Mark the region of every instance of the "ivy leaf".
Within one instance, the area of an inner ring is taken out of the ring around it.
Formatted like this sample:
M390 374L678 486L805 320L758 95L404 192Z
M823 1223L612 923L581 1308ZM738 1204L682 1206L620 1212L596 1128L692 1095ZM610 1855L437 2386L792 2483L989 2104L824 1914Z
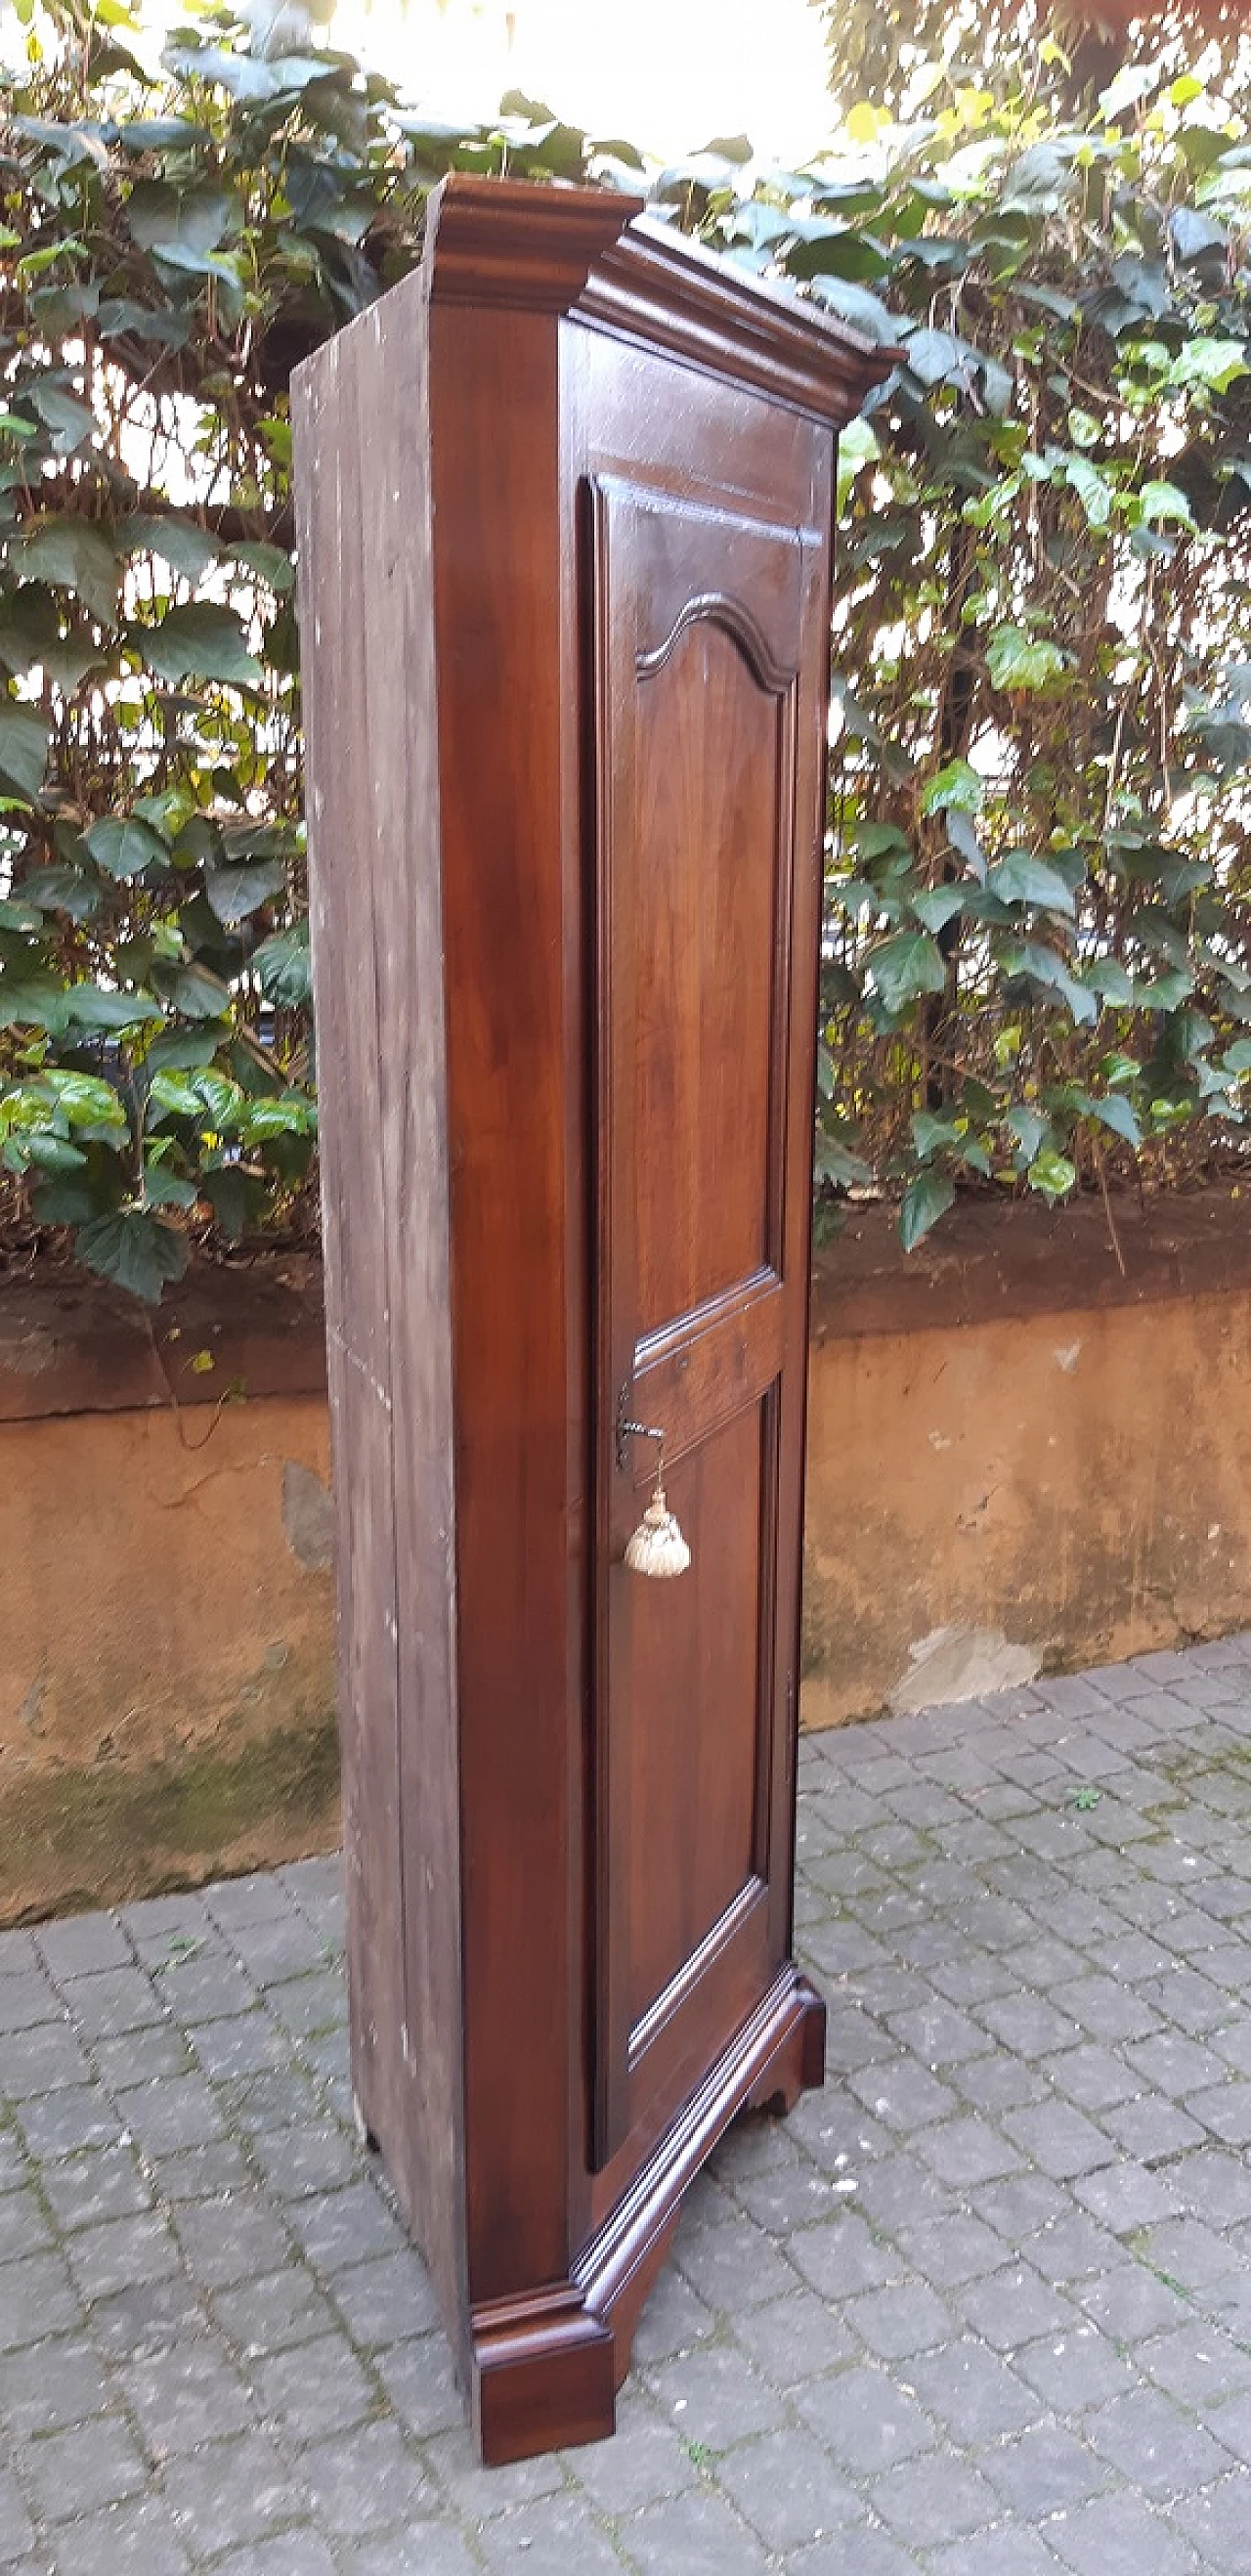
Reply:
M1174 522L1193 527L1194 518L1190 503L1185 493L1177 485L1161 480L1149 480L1141 486L1137 496L1137 516L1140 524L1149 527Z
M140 817L133 815L102 818L91 825L84 835L86 845L99 866L110 876L120 881L131 881L154 863L168 867L170 855L167 845L159 833Z
M1078 970L1080 981L1105 1001L1113 1005L1128 1006L1133 1004L1135 997L1134 985L1128 972L1119 959L1105 958L1088 961Z
M70 455L94 435L97 425L93 412L63 387L49 383L35 383L27 389L32 403L51 434L54 451L62 455Z
M139 247L183 265L205 265L227 233L237 213L237 201L228 191L206 186L183 187L163 180L138 180L131 189L126 205L126 220L132 236Z
M146 552L160 556L173 570L192 581L198 581L219 559L220 550L216 539L187 513L166 515L134 514L122 523L118 531L119 548L129 556Z
M1028 1163L1032 1163L1051 1132L1051 1122L1047 1116L1035 1108L1026 1104L1017 1104L1010 1109L1007 1116L1007 1125L1015 1136Z
M148 1303L158 1303L165 1284L184 1275L190 1255L186 1236L155 1216L140 1210L127 1209L95 1218L77 1230L75 1249L87 1266Z
M909 1183L903 1195L899 1220L899 1232L905 1252L911 1252L922 1239L955 1202L956 1188L949 1177L935 1170L924 1170Z
M1006 692L1017 690L1030 692L1048 688L1064 671L1064 657L1059 648L1046 639L1032 639L1019 628L1009 625L999 629L990 641L987 652L987 665L993 686Z
M261 666L250 651L241 618L235 610L213 602L195 601L173 606L157 624L129 627L127 640L158 677L174 685L193 675L207 681L252 686L261 680Z
M192 1072L160 1071L153 1076L149 1093L149 1116L152 1124L168 1116L188 1119L221 1135L235 1128L245 1096L239 1085L228 1077L207 1069Z
M283 889L286 882L286 870L282 861L275 859L247 865L206 869L204 880L207 899L218 919L228 928L235 928Z
M815 1162L818 1173L839 1189L867 1185L873 1178L872 1167L862 1158L851 1151L839 1139L818 1128L815 1149Z
M895 1015L923 993L943 993L947 979L946 965L933 937L921 932L900 932L870 951L866 968L884 1008Z
M1169 366L1167 380L1174 387L1199 386L1223 394L1235 379L1249 371L1245 345L1240 341L1197 336L1187 340Z
M1137 983L1134 988L1134 1000L1137 1007L1154 1011L1171 1012L1194 990L1195 978L1188 968L1170 968L1149 981Z
M275 932L258 947L252 959L252 965L265 999L280 1008L299 1008L310 1000L312 988L308 921L304 919L291 927Z
M160 981L160 989L170 1005L189 1018L204 1020L221 1018L229 1011L231 998L227 987L221 979L199 964L177 970Z
M941 811L955 810L972 815L980 811L984 801L984 783L978 772L965 759L955 759L944 766L924 789L921 800L921 812L926 815Z
M1076 1169L1070 1160L1052 1148L1044 1147L1034 1157L1028 1168L1027 1178L1030 1187L1044 1197L1051 1204L1068 1195L1076 1183Z
M1078 1025L1091 1025L1098 1019L1098 1007L1092 995L1076 979L1065 960L1054 950L1038 941L1027 941L1022 947L1005 950L1003 960L1005 972L1012 976L1020 974L1060 994Z
M1134 1148L1138 1148L1142 1141L1142 1131L1131 1102L1122 1094L1110 1093L1101 1097L1089 1097L1087 1103L1088 1113Z
M83 518L46 514L23 522L20 533L9 542L9 563L18 579L44 582L74 594L101 624L111 625L115 614L120 567L110 534L102 527Z
M912 911L928 930L937 934L963 910L966 890L956 883L921 890L910 898Z
M261 1098L248 1102L240 1112L238 1123L240 1135L248 1142L258 1142L284 1135L314 1133L316 1126L316 1113L314 1104L297 1093L289 1092L279 1097Z
M1088 525L1095 528L1106 527L1111 518L1114 494L1109 478L1086 457L1075 455L1065 460L1064 479L1080 500Z
M67 1024L88 1031L115 1032L164 1018L160 1006L148 993L113 991L93 982L82 981L68 985L63 992L64 1017Z
M1057 872L1025 849L1011 851L988 871L986 889L1001 902L1035 906L1073 916L1075 911L1073 894Z
M36 801L43 787L51 727L36 711L0 699L0 787L30 805Z
M945 1149L959 1149L963 1141L961 1128L956 1122L925 1111L918 1111L912 1115L911 1128L915 1150L922 1161L928 1161L938 1151Z
M125 1112L118 1094L108 1082L73 1069L46 1068L40 1077L39 1085L70 1125L92 1140L114 1144L124 1141L129 1131Z

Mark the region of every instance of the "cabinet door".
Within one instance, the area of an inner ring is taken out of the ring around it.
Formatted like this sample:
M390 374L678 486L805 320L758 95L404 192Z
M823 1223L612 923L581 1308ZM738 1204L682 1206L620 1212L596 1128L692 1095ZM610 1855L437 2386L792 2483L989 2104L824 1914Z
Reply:
M789 1950L816 945L819 910L819 785L828 648L827 541L818 529L771 520L741 498L603 473L586 490L597 906L596 1247L598 1262L596 1437L598 1564L594 1618L592 2164L602 2168L630 2136L653 2136L763 1996ZM622 1428L629 1421L664 1429L667 1496L692 1550L691 1570L673 1580L649 1579L626 1569L624 1546L650 1495L655 1446Z

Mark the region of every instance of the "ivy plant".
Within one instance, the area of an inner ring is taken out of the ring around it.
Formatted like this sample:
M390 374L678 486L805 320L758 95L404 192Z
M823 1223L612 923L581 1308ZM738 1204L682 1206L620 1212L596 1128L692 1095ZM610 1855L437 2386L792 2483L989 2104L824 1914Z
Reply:
M664 170L514 95L491 124L466 129L412 113L391 85L315 41L269 60L227 8L174 28L157 62L123 0L25 0L25 59L3 78L0 354L0 1248L64 1226L84 1261L148 1299L182 1271L194 1242L305 1221L317 1126L304 863L287 385L293 364L413 264L428 190L447 168L644 188L667 220L839 314L895 354L881 393L841 446L841 572L833 649L837 739L829 818L817 1172L826 1223L850 1191L893 1192L911 1246L966 1187L1037 1192L1048 1202L1137 1173L1175 1181L1237 1157L1251 1065L1247 794L1251 755L1251 641L1246 630L1251 464L1247 231L1251 154L1240 96L1169 62L1135 62L1083 113L1057 47L963 81L950 63L912 64L913 103L853 104L831 152L800 172L766 168L734 137Z

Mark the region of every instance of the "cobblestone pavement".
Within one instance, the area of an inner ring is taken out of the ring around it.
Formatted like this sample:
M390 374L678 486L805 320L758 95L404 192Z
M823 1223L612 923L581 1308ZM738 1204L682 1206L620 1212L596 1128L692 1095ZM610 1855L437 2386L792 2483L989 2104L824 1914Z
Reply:
M533 2576L752 2576L769 2567L794 2576L1166 2576L1251 2571L1251 1637L811 1740L803 1749L797 1938L830 2003L830 2081L786 2122L741 2125L696 2190L641 2327L614 2443L494 2474L475 2467L424 2275L354 2141L347 2085L337 1867L323 1861L0 1938L0 2568L72 2576L466 2576L472 2568Z

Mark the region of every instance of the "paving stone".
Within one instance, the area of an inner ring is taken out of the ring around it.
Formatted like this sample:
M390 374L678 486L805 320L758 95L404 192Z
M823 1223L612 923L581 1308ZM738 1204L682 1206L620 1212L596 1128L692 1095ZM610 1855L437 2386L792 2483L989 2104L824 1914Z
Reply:
M681 2274L674 2267L664 2268L646 2300L635 2334L633 2350L636 2363L656 2362L689 2349L718 2332L717 2319Z
M0 2466L0 2564L6 2565L19 2558L34 2546L34 2531L17 2483L10 2473Z
M406 2242L399 2220L373 2180L362 2178L313 2199L293 2202L284 2222L303 2250L306 2258L318 2271L329 2273L379 2257L403 2254Z
M161 2078L119 2094L117 2100L129 2134L135 2138L145 2156L162 2156L218 2138L223 2134L222 2116L212 2090L200 2075L188 2074L174 2080Z
M1007 2268L952 2293L952 2300L969 2324L996 2349L1005 2353L1036 2341L1042 2335L1069 2332L1078 2322L1072 2301L1043 2281L1034 2267L1024 2264Z
M1014 2355L1014 2368L1058 2415L1075 2417L1131 2388L1134 2371L1122 2352L1087 2321L1068 2334L1046 2338Z
M1074 2184L1075 2198L1114 2235L1125 2235L1176 2215L1178 2205L1170 2171L1159 2175L1129 2160L1122 2160L1079 2177Z
M25 2447L22 2462L25 2481L44 2520L56 2523L89 2513L139 2492L145 2484L146 2466L128 2427L120 2417L105 2415L31 2440Z
M232 2081L278 2067L284 2062L290 2042L258 2001L253 2010L196 2024L189 2041L202 2072L213 2082Z
M1246 2471L1236 2471L1224 2481L1174 2505L1169 2516L1180 2537L1191 2545L1205 2576L1251 2576L1251 2482Z
M119 2438L135 2489L116 2504L69 2502L37 2561L21 2521L12 2542L31 2576L183 2576L190 2555L223 2576L461 2576L473 2567L757 2570L770 2554L797 2576L1237 2576L1251 2509L1251 2038L1245 2009L1251 1953L1251 1787L1228 1757L1251 1738L1251 1636L1230 1662L1179 1656L1166 1689L1155 1665L848 1731L801 1748L801 1912L818 1976L831 1980L828 2090L730 2132L698 2185L641 2319L616 2442L495 2474L475 2463L428 2280L352 2131L344 2026L339 1865L318 1863L0 1941L0 2140L0 2425L25 2458L88 2433L82 2463ZM1104 1793L1087 1817L1070 1808L1073 1782L1092 1778Z
M650 2401L628 2385L618 2393L616 2431L611 2440L582 2447L565 2455L565 2473L589 2498L596 2512L616 2518L678 2493L695 2484L700 2474L692 2455L692 2445ZM834 2476L825 2459L827 2474ZM751 2444L752 2453L762 2445Z
M659 2406L687 2440L718 2450L746 2435L775 2428L785 2412L778 2392L733 2344L703 2344L690 2354L657 2365L648 2372L648 2384Z
M63 1979L63 1999L77 2029L87 2040L110 2040L163 2021L165 2007L147 1974L133 1962L91 1975Z
M104 2087L117 2096L137 2086L172 2080L195 2071L193 2062L184 2034L171 2022L161 2021L141 2030L127 2033L116 2039L94 2041L90 2050L95 2069Z
M641 2576L673 2576L676 2569L689 2576L766 2576L767 2555L731 2506L721 2496L704 2489L653 2506L619 2526L620 2545L627 2564L639 2570ZM604 2566L605 2574L615 2564L611 2556L586 2560L579 2556L540 2560L543 2576L566 2576L574 2565ZM514 2576L517 2562L501 2550L487 2561ZM538 2576L532 2556L526 2557L527 2576Z
M3 2072L5 2093L11 2102L18 2103L51 2094L68 2086L81 2086L90 2081L91 2066L67 2016L4 2037Z
M1049 2537L1055 2552L1081 2576L1195 2576L1198 2564L1194 2552L1139 2499L1129 2495L1104 2496L1076 2509L1051 2527Z
M901 2287L870 2292L847 2303L845 2319L873 2354L887 2361L907 2359L951 2341L955 2332L953 2317L935 2292L922 2283L908 2283Z
M1003 2246L999 2236L979 2218L959 2211L950 2216L930 2220L913 2229L903 2228L898 2231L898 2244L915 2272L924 2280L940 2289L983 2277L1002 2266Z
M1148 2337L1180 2327L1191 2314L1186 2300L1175 2286L1162 2280L1143 2264L1128 2261L1091 2280L1074 2283L1072 2295L1114 2340L1136 2344Z
M337 2439L320 2438L300 2455L301 2482L313 2503L316 2513L331 2532L349 2537L410 2521L433 2500L433 2485L416 2455L391 2422L362 2423Z
M314 2277L303 2267L293 2262L288 2269L214 2294L214 2314L225 2335L247 2365L295 2345L310 2343L340 2328L340 2322Z
M748 2309L731 2320L734 2340L772 2383L782 2390L794 2388L799 2382L821 2375L842 2362L861 2359L860 2348L838 2309L798 2282L780 2299Z
M810 2433L788 2428L735 2447L717 2462L717 2480L769 2551L796 2549L864 2517L865 2505L858 2488L837 2473L826 2450Z
M844 2205L837 2217L824 2225L808 2228L792 2238L789 2250L792 2263L824 2298L834 2301L899 2280L905 2268L902 2258L879 2240L858 2211Z
M1069 2513L1109 2483L1112 2475L1107 2463L1089 2451L1073 2434L1060 2425L1045 2422L1030 2429L984 2462L986 2475L1021 2521L1036 2526L1058 2513Z
M0 2273L0 2353L30 2348L81 2323L81 2304L62 2254L56 2248L13 2259Z
M1251 2391L1244 2391L1210 2407L1206 2415L1206 2427L1219 2444L1245 2465L1251 2465Z
M1084 2429L1089 2442L1136 2487L1155 2500L1163 2501L1216 2480L1228 2463L1220 2440L1158 2389L1142 2383L1087 2418Z
M1068 2180L1114 2162L1115 2148L1106 2133L1069 2104L1058 2101L1004 2113L1003 2126L1009 2136L1043 2172L1058 2180Z
M444 2523L418 2522L402 2533L393 2533L382 2541L364 2542L355 2547L340 2548L338 2563L346 2576L478 2576L481 2561L470 2553L464 2536ZM312 2561L307 2570L303 2559L289 2561L289 2576L320 2576L320 2568ZM272 2570L258 2565L245 2576L288 2576L288 2569L274 2566Z
M55 1979L74 1978L104 1970L133 1966L133 1955L126 1935L113 1917L99 1913L90 1913L39 1926L34 1941L47 1971Z
M182 2338L172 2352L123 2367L119 2373L120 2384L143 2437L156 2457L193 2452L202 2444L248 2429L256 2420L258 2403L220 2339L208 2328L194 2341Z
M911 2057L901 2056L892 2063L875 2063L851 2076L850 2088L874 2116L889 2127L910 2133L929 2122L952 2117L960 2107L952 2090Z
M1239 2256L1219 2235L1195 2218L1174 2218L1167 2222L1146 2228L1142 2244L1143 2256L1157 2271L1179 2283L1188 2293L1209 2290L1238 2266Z
M245 2190L184 2204L176 2220L177 2237L189 2271L209 2289L221 2289L280 2270L293 2259L293 2244L279 2213L258 2195Z
M1038 2421L1042 2410L1039 2399L1008 2362L974 2337L963 2337L960 2341L911 2365L908 2377L916 2395L941 2423L956 2446L973 2452L979 2445L992 2445Z
M76 2334L45 2339L0 2357L0 2428L13 2442L75 2424L106 2410L116 2399L98 2354Z
M129 2287L93 2303L89 2315L89 2333L102 2352L111 2360L136 2359L165 2350L199 2330L202 2314L195 2289L180 2268L162 2280Z
M922 2136L918 2142L919 2151L940 2179L963 2189L973 2188L1014 2170L1025 2161L1019 2149L987 2123L974 2116L955 2120Z
M1081 2210L1074 2210L1068 2217L1052 2223L1033 2235L1023 2249L1027 2259L1047 2283L1057 2287L1102 2274L1114 2263L1119 2249L1116 2238Z
M856 2527L840 2534L836 2538L793 2553L786 2560L787 2576L916 2576L919 2561L909 2551L906 2555L896 2540L880 2530ZM722 2576L731 2576L728 2565Z
M0 2265L45 2249L52 2243L52 2229L41 2200L32 2187L0 2194Z
M301 2509L300 2493L278 2449L266 2436L254 2432L235 2438L201 2445L193 2454L171 2457L164 2465L161 2481L166 2500L193 2553L203 2557L264 2537L275 2525L294 2519Z
M176 2206L199 2199L214 2198L230 2192L247 2190L255 2178L238 2142L225 2137L200 2146L147 2160L159 2198Z
M361 2152L354 2142L323 2121L310 2127L285 2127L256 2136L249 2147L254 2164L275 2196L282 2201L329 2189L355 2177L360 2170Z
M77 2231L67 2245L68 2265L86 2305L124 2288L142 2286L168 2278L179 2269L179 2250L166 2220L156 2212L133 2217L123 2217Z
M901 2388L884 2372L866 2368L850 2368L797 2388L794 2403L841 2467L856 2475L880 2472L920 2451L932 2449L938 2438L937 2427L909 2392ZM924 2376L920 2365L914 2373L919 2384Z
M365 2349L377 2350L426 2331L438 2321L437 2304L430 2279L417 2253L407 2250L335 2272L330 2288L336 2305L355 2340Z
M51 2161L89 2147L101 2147L122 2142L122 2124L110 2103L90 2083L68 2087L22 2103L16 2114L29 2154L41 2161Z
M173 2519L162 2499L151 2496L119 2504L75 2522L58 2526L52 2537L52 2564L58 2576L146 2576L182 2576L191 2564Z
M1061 2563L1038 2535L1017 2525L999 2525L993 2529L961 2540L929 2555L927 2562L928 2576L1053 2576Z

